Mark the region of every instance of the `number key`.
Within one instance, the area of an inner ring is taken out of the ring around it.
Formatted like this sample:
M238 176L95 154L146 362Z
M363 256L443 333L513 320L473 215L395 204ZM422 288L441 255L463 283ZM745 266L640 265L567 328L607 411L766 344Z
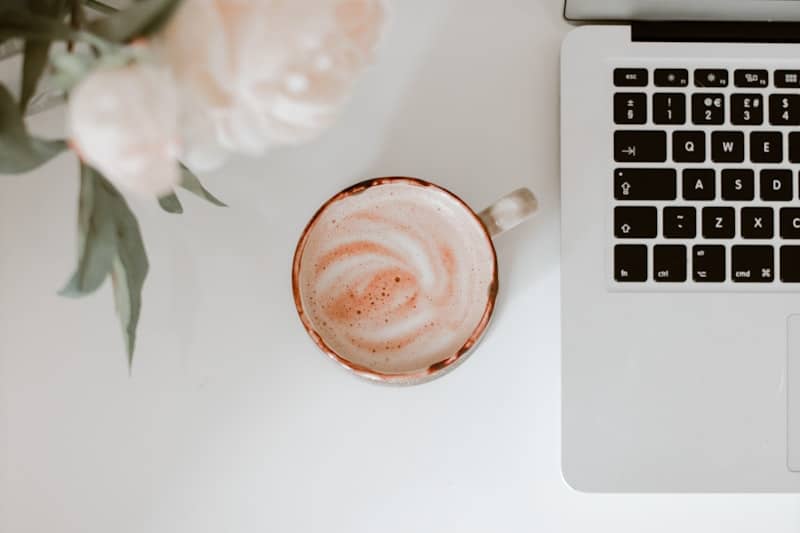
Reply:
M762 95L758 94L733 94L731 97L731 123L735 125L759 125L763 123L763 104Z
M774 125L800 125L800 95L796 94L772 94L769 98L769 115L770 123Z
M647 117L647 99L645 93L616 93L614 96L614 121L618 124L645 124Z
M685 95L680 93L658 93L653 95L653 122L656 124L684 124L686 120L686 112Z
M696 93L692 95L692 119L694 124L714 124L716 125L723 124L725 117L724 95L720 93Z

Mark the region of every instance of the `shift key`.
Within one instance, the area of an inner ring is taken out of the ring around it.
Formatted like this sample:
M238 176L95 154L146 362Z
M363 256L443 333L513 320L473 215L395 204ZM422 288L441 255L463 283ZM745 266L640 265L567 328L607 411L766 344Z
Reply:
M667 137L665 131L631 130L622 130L614 132L614 159L618 162L666 162L666 155Z
M618 200L673 200L677 197L676 182L677 178L675 169L657 168L650 169L644 168L619 168L614 171L614 197Z

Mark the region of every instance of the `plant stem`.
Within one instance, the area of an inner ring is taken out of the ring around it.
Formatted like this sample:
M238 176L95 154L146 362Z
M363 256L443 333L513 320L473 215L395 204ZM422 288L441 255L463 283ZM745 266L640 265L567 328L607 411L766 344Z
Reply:
M106 15L112 14L117 12L118 10L111 6L105 4L97 0L83 0L84 5L94 10Z

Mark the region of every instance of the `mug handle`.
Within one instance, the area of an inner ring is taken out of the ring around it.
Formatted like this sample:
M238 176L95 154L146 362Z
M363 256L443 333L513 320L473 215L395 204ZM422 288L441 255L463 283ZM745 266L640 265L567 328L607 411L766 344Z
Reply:
M521 223L536 212L538 208L538 201L532 191L526 188L520 188L504 196L478 214L478 216L485 226L491 237L496 237Z

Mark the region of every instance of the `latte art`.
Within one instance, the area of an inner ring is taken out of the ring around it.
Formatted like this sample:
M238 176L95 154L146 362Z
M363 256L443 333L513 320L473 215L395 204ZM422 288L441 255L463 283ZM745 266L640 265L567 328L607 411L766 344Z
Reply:
M485 325L491 311L491 291L495 290L495 259L488 235L469 209L443 190L411 181L390 181L361 190L344 193L329 203L315 218L298 252L300 260L296 263L299 297L306 320L329 349L350 364L389 374L420 372L448 361L470 346Z

